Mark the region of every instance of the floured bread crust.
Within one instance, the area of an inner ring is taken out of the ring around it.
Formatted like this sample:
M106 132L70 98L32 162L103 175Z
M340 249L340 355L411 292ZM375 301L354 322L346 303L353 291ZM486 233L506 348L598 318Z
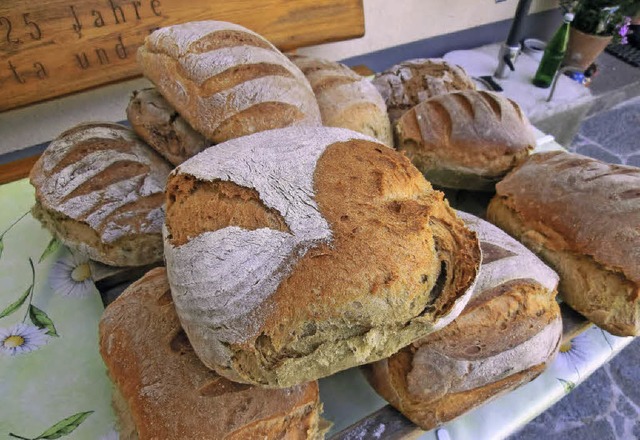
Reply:
M475 83L461 67L438 58L426 59L420 58L405 61L377 74L372 82L385 100L393 127L404 113L416 105L434 96L460 91L476 89Z
M557 351L562 333L560 311L555 299L558 276L522 245L494 226L469 214L459 212L460 216L470 228L478 234L483 252L483 261L473 295L462 314L446 327L406 347L389 358L364 367L365 374L376 391L406 416L425 430L432 429L497 396L531 380L543 371Z
M123 433L129 439L235 439L262 438L320 439L324 435L319 427L321 407L317 381L282 390L267 390L228 381L205 367L198 359L181 327L175 312L164 268L156 268L131 286L106 309L100 323L100 351L120 397L115 400L120 413L129 411L127 418L135 424L134 429L128 424L122 425Z
M138 49L138 62L142 67L144 75L152 81L160 92L194 129L215 143L261 131L288 126L321 126L320 112L312 90L307 80L299 69L263 37L239 25L217 21L199 21L169 26L157 30L145 39L145 44Z
M640 168L608 164L585 156L563 152L534 154L496 186L497 193L490 203L487 213L488 219L521 241L553 267L560 275L559 293L566 303L597 325L614 334L622 336L638 335L640 331L640 196Z
M66 131L50 144L31 170L30 180L36 191L36 203L32 211L33 215L59 239L66 245L87 255L93 259L109 265L122 266L136 266L149 264L162 260L162 243L161 230L164 219L163 200L165 183L171 168L170 164L137 138L133 132L124 126L108 123L85 123Z
M133 92L131 99L127 108L127 118L136 134L172 164L176 166L213 144L203 136L194 130L177 112L154 87Z
M272 130L217 145L215 155L209 149L178 167L168 182L165 251L169 278L181 322L202 361L222 375L236 381L279 387L299 383L387 356L408 343L451 322L465 304L479 264L480 254L476 238L405 157L367 137L345 129L322 127Z
M529 121L515 102L498 94L482 91L464 91L442 95L428 99L405 113L396 125L397 149L406 153L416 167L422 171L427 179L435 185L448 188L489 191L494 191L495 183L529 155L536 145L535 135Z
M347 128L373 137L388 146L393 147L393 136L385 102L373 84L367 79L361 76L343 64L327 60L297 55L288 56L301 70L308 80L317 99L322 118L323 125L327 126Z

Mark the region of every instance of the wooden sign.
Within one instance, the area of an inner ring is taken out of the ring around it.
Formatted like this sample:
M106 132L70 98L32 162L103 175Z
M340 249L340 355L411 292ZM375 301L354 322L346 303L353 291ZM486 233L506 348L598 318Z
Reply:
M53 97L139 75L140 71L136 63L136 51L149 33L160 27L183 22L212 19L237 23L257 32L283 50L362 36L364 32L363 0L98 0L0 0L0 112Z

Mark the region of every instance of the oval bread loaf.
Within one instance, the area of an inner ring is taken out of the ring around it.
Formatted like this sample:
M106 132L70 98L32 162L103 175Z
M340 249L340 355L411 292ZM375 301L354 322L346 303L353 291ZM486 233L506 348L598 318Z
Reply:
M464 91L433 97L407 111L396 126L396 149L404 152L432 184L448 188L492 191L498 181L520 162L525 159L536 144L535 135L527 118L515 102L498 94L481 91Z
M297 55L293 55L289 57L301 70L305 74L315 94L321 114L323 125L327 126L347 128L373 137L392 148L393 142L391 127L385 103L380 94L368 79L361 76L343 64L327 60Z
M552 360L558 349L562 333L562 324L559 307L555 299L558 276L525 247L494 226L472 215L458 212L468 226L478 234L483 254L483 261L471 299L460 316L445 328L407 346L389 358L363 367L364 372L372 386L398 410L423 429L430 430L499 395L528 382L540 374Z
M160 92L196 131L215 143L265 130L289 126L313 126L322 125L317 103L310 85L298 68L263 37L241 26L230 23L215 21L201 21L175 25L159 29L145 39L145 44L138 49L138 62L142 67L144 75L152 81Z
M161 261L163 257L162 236L164 189L171 166L152 149L137 138L133 132L124 126L108 123L88 123L79 125L63 133L50 144L31 170L30 180L35 189L36 203L32 210L33 215L63 243L97 261L113 266L139 266Z
M439 191L434 191L405 157L369 137L344 129L324 127L312 128L289 127L238 138L209 149L179 166L168 180L165 252L169 279L179 318L197 354L205 364L230 380L272 387L289 386L335 373L346 368L384 358L414 340L447 324L460 312L468 297L481 257L476 237L456 216Z
M463 68L440 59L426 59L420 58L405 61L375 75L372 82L385 101L393 127L404 113L420 103L432 97L453 92L476 89L475 83L466 73Z
M173 165L178 165L213 144L202 135L194 130L177 112L155 88L149 88L134 92L127 108L127 118L136 134L140 137Z
M640 168L609 164L588 157L566 152L549 152L532 155L496 186L496 194L489 204L486 218L524 243L560 274L559 294L567 304L601 328L620 336L640 335Z
M324 438L319 427L321 409L317 381L282 390L269 390L230 382L205 367L196 356L177 318L164 268L155 268L129 287L122 295L107 307L100 322L100 351L115 386L114 405L120 419L120 440L181 439L226 439L230 440L293 438L317 439Z

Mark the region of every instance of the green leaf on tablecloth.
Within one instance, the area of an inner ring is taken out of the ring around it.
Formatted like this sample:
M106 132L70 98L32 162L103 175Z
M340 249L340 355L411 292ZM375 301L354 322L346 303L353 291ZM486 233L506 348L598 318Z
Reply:
M40 257L38 263L40 263L45 260L48 256L54 253L60 247L61 243L58 239L54 237L50 241Z
M570 392L576 387L576 384L574 382L566 380L559 378L557 378L560 382L564 388L566 394L567 393L568 394Z
M88 411L75 414L59 422L52 426L33 440L39 440L41 439L46 440L57 439L67 435L74 431L88 416L95 411Z
M31 285L19 298L19 299L5 308L0 314L0 318L3 318L13 313L21 307L24 303L28 297L34 285Z
M30 303L29 310L29 316L34 325L40 328L45 328L48 330L46 334L52 336L59 336L56 330L53 322L46 313L34 305Z

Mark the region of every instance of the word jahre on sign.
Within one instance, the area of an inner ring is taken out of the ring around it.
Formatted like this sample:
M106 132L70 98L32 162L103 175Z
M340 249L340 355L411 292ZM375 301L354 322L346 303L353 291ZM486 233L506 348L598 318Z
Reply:
M42 0L31 2L20 0L0 0L0 112L77 91L140 75L136 60L137 49L149 33L160 27L189 21L213 19L234 22L258 32L283 50L358 37L364 35L364 20L361 0L247 0L241 1L209 0Z

